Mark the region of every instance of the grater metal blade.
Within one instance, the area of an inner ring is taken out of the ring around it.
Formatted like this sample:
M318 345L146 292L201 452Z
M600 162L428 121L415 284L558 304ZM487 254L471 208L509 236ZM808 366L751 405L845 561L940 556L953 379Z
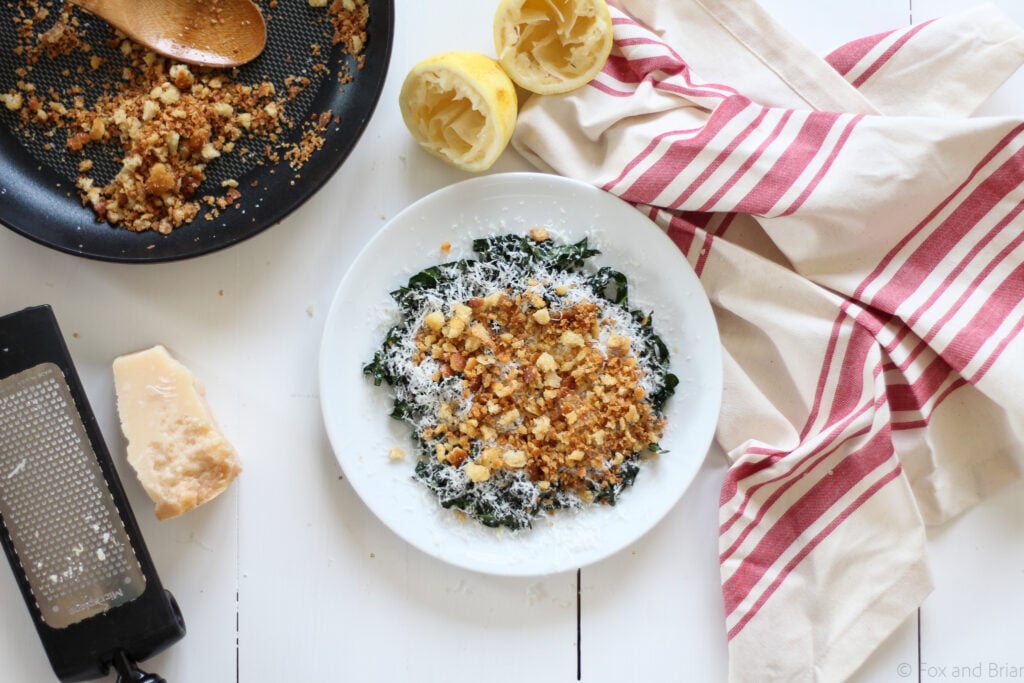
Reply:
M44 363L0 381L0 513L17 553L44 623L61 629L139 597L145 589L145 579L75 407L62 371L53 363Z
M184 636L184 625L174 599L160 584L50 307L37 307L0 317L0 538L55 673L61 681L87 680L105 675L116 661L145 659Z

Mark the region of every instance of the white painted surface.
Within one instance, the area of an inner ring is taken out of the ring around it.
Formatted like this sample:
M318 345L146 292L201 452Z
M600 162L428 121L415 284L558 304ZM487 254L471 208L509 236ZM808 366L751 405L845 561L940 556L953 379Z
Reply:
M583 681L723 681L726 655L716 557L717 498L724 467L721 454L713 450L691 489L663 522L627 550L584 570L540 579L495 578L451 568L408 546L375 519L346 484L326 441L319 411L316 364L323 319L338 283L359 250L384 222L418 197L465 177L418 151L405 133L395 104L401 80L414 62L435 52L459 48L490 52L491 2L397 2L395 47L385 93L359 145L330 183L281 225L228 250L181 263L132 267L86 261L50 251L5 230L0 231L0 312L46 301L54 306L164 582L181 604L190 632L184 641L146 665L174 683L275 683L300 680L462 682L479 681ZM978 680L1007 681L1023 677L1019 640L1024 628L1024 495L1018 485L931 535L936 590L909 622L874 655L855 680L873 682L962 680L980 664ZM116 354L163 342L205 382L214 412L244 458L245 473L226 495L182 519L161 523L125 464L114 409L110 362ZM850 1L764 0L765 7L799 38L822 54L845 41L967 7L971 0L878 0ZM9 571L0 572L0 680L15 683L54 680ZM984 113L1021 115L1024 78L1013 78L984 109ZM510 151L493 171L528 170ZM1024 6L1016 0L996 2L1024 23Z

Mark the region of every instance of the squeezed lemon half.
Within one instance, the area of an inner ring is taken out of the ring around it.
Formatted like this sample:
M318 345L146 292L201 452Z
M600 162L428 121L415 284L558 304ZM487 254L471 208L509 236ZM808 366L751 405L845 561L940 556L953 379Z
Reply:
M580 87L594 78L603 67L611 51L613 39L611 17L605 0L503 0L497 8L493 26L495 48L501 65L516 84L529 91L544 95L564 93Z
M462 170L474 172L486 170L494 163L507 146L513 132L518 112L518 104L514 85L507 74L495 60L483 54L465 51L451 51L429 57L412 68L404 81L399 98L402 117L413 137L421 147L442 160Z

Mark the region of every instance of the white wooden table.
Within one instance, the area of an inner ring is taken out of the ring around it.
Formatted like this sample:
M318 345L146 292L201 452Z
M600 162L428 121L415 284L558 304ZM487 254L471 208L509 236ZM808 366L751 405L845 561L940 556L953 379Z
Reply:
M174 683L318 681L411 681L454 683L482 681L720 681L726 678L726 649L717 565L717 501L725 463L713 449L693 485L667 518L636 544L593 567L539 579L494 578L453 568L410 547L377 521L345 481L325 438L318 399L317 356L324 317L338 283L360 249L387 220L417 198L465 177L415 149L401 122L396 99L402 79L414 62L443 49L473 49L490 54L492 2L397 0L395 47L385 91L362 141L328 185L281 225L227 250L184 262L139 267L93 262L52 251L0 229L0 313L39 303L53 304L165 585L177 596L190 630L182 642L145 664ZM872 657L856 678L860 681L1015 680L1024 676L1020 635L1024 630L1024 490L1018 484L932 535L931 553L937 588L918 612ZM160 523L125 462L116 418L110 363L114 356L156 343L166 344L205 382L214 412L244 458L245 473L224 496L181 519ZM845 41L966 8L972 0L763 0L767 9L797 36L822 54ZM54 680L10 572L0 570L0 681L37 683ZM985 114L1024 114L1024 73L1011 80L984 109ZM509 151L491 171L529 170L525 162ZM1024 23L1024 2L997 0L1019 22Z

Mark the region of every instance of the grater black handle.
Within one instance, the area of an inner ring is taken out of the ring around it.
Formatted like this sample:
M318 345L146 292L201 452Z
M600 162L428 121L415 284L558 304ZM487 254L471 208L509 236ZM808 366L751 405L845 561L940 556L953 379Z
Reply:
M165 679L158 675L147 673L139 669L136 663L128 658L127 653L123 650L119 650L115 655L113 661L113 665L118 674L117 683L167 683Z

